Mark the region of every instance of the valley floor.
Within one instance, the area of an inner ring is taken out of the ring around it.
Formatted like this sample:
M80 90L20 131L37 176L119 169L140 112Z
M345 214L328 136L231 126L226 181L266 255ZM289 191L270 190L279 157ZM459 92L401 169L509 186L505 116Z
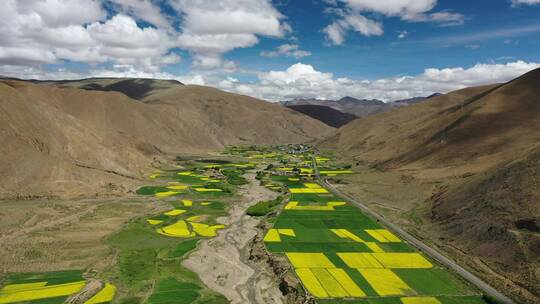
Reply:
M282 145L270 147L229 147L224 153L210 157L180 157L151 173L147 185L139 188L133 196L114 199L95 199L68 201L3 201L0 216L0 303L127 303L167 304L172 303L293 303L478 304L487 303L478 289L424 254L343 198L331 192L316 178L320 175L333 180L372 179L373 188L366 181L360 191L343 184L340 188L355 196L361 194L368 198L383 194L372 189L387 189L394 181L380 183L380 176L357 175L347 167L334 161L332 155L314 155L307 147ZM390 202L393 195L414 208L418 190L429 192L430 186L409 184L400 196L391 190L384 194ZM394 206L377 199L380 213L395 216L404 205ZM411 212L408 219L416 219Z

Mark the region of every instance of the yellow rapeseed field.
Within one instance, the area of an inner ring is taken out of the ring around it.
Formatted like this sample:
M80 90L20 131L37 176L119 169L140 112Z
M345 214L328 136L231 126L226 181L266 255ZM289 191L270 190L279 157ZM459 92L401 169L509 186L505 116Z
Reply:
M365 231L371 236L377 240L378 241L383 243L392 242L401 242L401 240L391 232L385 229L366 229Z
M325 194L329 191L323 188L292 188L288 190L294 194Z
M365 242L364 244L371 250L376 253L381 253L385 251L377 244L378 243L373 242Z
M192 204L194 203L190 200L182 200L183 205L187 207L194 205Z
M187 223L183 220L181 220L171 225L158 229L157 230L158 233L169 236L176 237L191 237L195 236L195 233L191 232L188 228Z
M343 287L351 297L363 297L367 295L360 289L360 288L345 271L345 270L338 268L330 268L326 270L343 286Z
M281 239L277 229L269 229L263 240L265 241L263 242L281 242Z
M181 209L174 209L164 213L165 215L172 216L176 216L184 213L188 211Z
M333 207L338 206L344 205L347 203L343 202L329 202L325 205L321 206L322 205L309 205L299 206L299 202L297 201L290 201L285 207L286 210L299 210L320 211L333 211L336 209Z
M434 297L405 297L407 298L402 298L400 299L403 304L441 304L441 302L437 299Z
M290 236L291 237L295 237L296 235L293 229L269 229L267 233L264 238L265 243L266 242L281 242L281 238L280 235Z
M0 293L10 293L18 291L30 290L36 288L45 286L47 284L46 280L41 282L25 283L6 285L1 291L0 289Z
M350 268L405 268L409 269L428 268L432 268L433 266L428 260L419 253L402 253L380 252L369 253L351 252L347 252L343 253L336 253Z
M331 231L341 238L350 239L356 242L365 243L365 241L351 232L346 229L330 229Z
M184 185L173 185L166 187L171 190L184 190L188 188L188 186Z
M295 237L296 235L294 230L292 229L277 229L280 235L281 234L287 236Z
M287 252L286 255L289 260L294 267L295 268L335 268L334 264L322 253L305 253Z
M164 221L160 220L157 220L147 219L147 222L151 225L157 225L162 223Z
M342 238L348 238L343 232L343 230L347 230L345 229L330 229L330 231L331 231L339 237Z
M328 204L326 205L333 207L346 205L346 202L342 201L330 201L326 203Z
M199 235L205 237L212 237L217 235L217 230L226 227L223 225L215 225L211 226L206 224L190 222L191 226L192 226L194 231Z
M348 267L353 268L383 268L383 266L371 253L349 252L344 253L336 253L343 261Z
M7 286L7 292L5 288L0 291L0 304L31 301L41 299L66 296L76 293L85 285L86 281L78 281L76 282L46 286L38 286L28 289L17 289L17 287L9 287L10 285Z
M181 193L182 192L174 191L168 191L164 192L159 192L155 193L155 196L158 197L167 197L176 195Z
M339 298L350 296L345 290L326 269L322 268L312 268L311 271L319 281L329 296Z
M318 298L329 298L327 293L315 276L309 268L301 268L299 269L295 269L295 271L302 282L305 288L314 296Z
M91 298L83 304L96 304L109 302L113 299L116 292L116 287L110 283L106 283L104 288Z
M357 269L361 274L368 282L379 295L383 296L402 295L407 295L412 294L415 292L403 281L393 272L389 269Z
M212 188L194 188L195 191L200 192L220 192L224 191L222 189Z
M409 269L428 268L432 268L433 266L426 258L419 253L397 253L386 252L382 253L371 253L385 268L405 268Z
M346 229L329 229L334 233L335 233L338 237L346 239L350 239L356 242L364 243L368 248L374 252L384 252L384 250L377 244L373 242L366 242L362 239Z

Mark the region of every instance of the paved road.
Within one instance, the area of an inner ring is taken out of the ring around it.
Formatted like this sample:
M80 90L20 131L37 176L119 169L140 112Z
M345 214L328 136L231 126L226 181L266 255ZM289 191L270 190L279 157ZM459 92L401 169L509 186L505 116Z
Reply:
M512 300L504 295L476 276L463 268L453 261L427 245L388 220L381 215L375 212L359 201L337 189L326 180L323 180L320 176L314 156L313 159L314 171L318 180L331 191L340 196L347 198L352 203L358 207L364 212L370 216L376 219L384 225L407 241L418 249L445 266L451 269L476 286L486 294L504 304L515 304Z

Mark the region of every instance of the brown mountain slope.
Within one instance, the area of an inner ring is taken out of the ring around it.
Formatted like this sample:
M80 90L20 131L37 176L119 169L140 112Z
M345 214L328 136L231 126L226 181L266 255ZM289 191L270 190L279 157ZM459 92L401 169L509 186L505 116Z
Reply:
M396 158L413 150L435 135L440 130L444 129L463 113L461 110L450 115L443 115L446 110L456 107L460 107L463 101L483 93L493 87L477 87L457 91L436 97L430 100L357 120L339 129L330 137L323 141L323 145L337 149L340 153L352 157L360 157L365 161L376 163L382 163Z
M135 180L151 170L150 163L170 153L206 152L219 149L228 144L245 143L267 144L289 142L305 142L327 134L332 129L318 121L277 105L238 95L226 93L210 88L180 85L157 91L163 99L154 94L147 95L153 101L143 102L132 99L119 92L92 91L70 88L60 88L43 84L39 85L20 81L0 81L0 135L2 160L0 164L0 197L53 196L69 197L79 195L87 196L96 193L123 192L139 182Z
M340 129L320 144L324 147L335 147L343 157L365 163L389 173L401 175L404 183L417 183L430 190L420 195L415 210L406 210L397 199L392 207L423 215L422 221L412 220L407 224L416 227L418 232L466 261L472 267L486 274L500 289L508 289L518 297L520 303L538 303L540 299L540 276L539 249L540 235L537 229L540 218L540 177L538 173L540 137L540 70L534 70L506 84L460 90L403 108L354 121ZM505 282L484 267L484 262L494 271L512 280ZM404 214L394 216L402 221Z
M535 295L531 297L524 291L518 292L531 303L538 301L540 293L540 278L539 274L540 256L540 144L521 157L516 156L516 160L474 176L463 183L451 185L447 191L442 191L430 200L430 217L438 232L450 245L482 258L482 260L513 281L518 283Z
M358 118L357 116L348 113L344 113L327 106L313 105L292 105L286 107L296 111L304 114L321 121L329 126L338 128L348 123L353 120Z

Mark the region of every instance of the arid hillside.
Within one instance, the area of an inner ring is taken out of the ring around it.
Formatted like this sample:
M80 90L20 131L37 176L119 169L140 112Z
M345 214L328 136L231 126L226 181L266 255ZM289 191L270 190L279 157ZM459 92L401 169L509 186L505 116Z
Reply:
M99 79L76 82L32 82L13 80L0 81L0 138L3 143L0 148L0 197L27 198L34 196L57 196L61 197L90 196L95 194L120 193L130 190L140 177L152 170L151 162L175 153L201 153L219 150L226 144L261 144L306 142L327 135L331 128L314 119L278 105L206 87L186 86L180 83L145 80L124 80ZM122 93L127 87L139 100L133 99Z
M429 238L449 252L489 278L502 290L508 289L524 303L538 303L540 299L540 153L540 70L534 70L508 83L460 90L403 108L357 120L343 127L321 143L322 147L335 148L342 157L378 171L400 176L400 187L415 184L429 190L417 194L419 198L406 208L401 199L395 199L392 206L385 202L387 208L400 210L393 216L400 221L412 214L419 214L422 219L408 220L411 227L425 238ZM505 282L497 273L509 279Z
M321 121L329 126L338 128L348 123L353 120L359 118L352 114L341 112L332 108L327 106L313 105L292 105L286 107L307 115L311 117Z

